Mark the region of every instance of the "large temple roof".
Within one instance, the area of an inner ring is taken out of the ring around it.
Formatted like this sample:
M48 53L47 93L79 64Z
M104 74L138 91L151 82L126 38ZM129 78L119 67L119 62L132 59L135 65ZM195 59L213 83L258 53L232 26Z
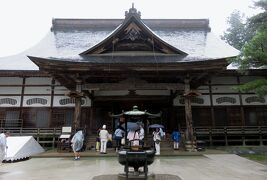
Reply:
M28 59L27 55L32 56L39 57L43 59L59 60L60 61L100 63L138 63L139 59L143 59L143 63L150 63L156 60L154 57L149 55L144 52L117 53L114 57L112 53L112 59L110 59L111 54L107 53L96 57L79 55L84 52L93 47L114 33L124 20L122 19L53 19L53 24L51 30L41 42L32 48L14 56L0 58L0 69L5 70L35 70L39 68L32 62ZM238 51L218 38L210 32L209 21L206 19L141 19L145 26L154 33L154 35L172 47L186 53L188 55L183 57L174 54L168 57L158 58L156 63L177 62L205 61L223 59L238 55ZM135 61L125 61L125 56L129 56L134 57L138 53L139 58L135 58ZM162 55L156 53L155 56Z

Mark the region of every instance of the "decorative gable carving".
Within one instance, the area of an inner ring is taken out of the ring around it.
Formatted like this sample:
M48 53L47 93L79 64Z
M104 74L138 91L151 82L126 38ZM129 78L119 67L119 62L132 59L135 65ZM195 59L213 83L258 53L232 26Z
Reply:
M136 54L137 56L139 52L142 56L145 52L147 55L163 54L187 55L184 51L179 50L167 43L161 39L156 35L142 22L140 17L141 15L133 6L125 15L125 19L121 25L109 36L101 42L97 44L93 47L81 53L80 55L99 55L103 54L108 55L118 55L124 52L137 52Z

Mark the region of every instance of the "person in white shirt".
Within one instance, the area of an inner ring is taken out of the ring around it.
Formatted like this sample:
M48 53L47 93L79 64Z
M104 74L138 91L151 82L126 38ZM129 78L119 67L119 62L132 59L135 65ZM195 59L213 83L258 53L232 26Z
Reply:
M106 154L107 140L108 142L109 135L108 131L106 129L106 125L103 125L102 128L99 133L100 141L101 146L100 149L100 153L102 154Z
M144 130L142 125L140 125L139 135L140 145L143 146L144 146L144 134L145 136Z
M6 155L6 151L8 147L7 146L7 137L11 134L8 132L4 132L6 133L1 133L0 136L0 162L1 164L4 159Z
M133 146L139 146L139 133L137 131L131 130L130 130L127 135L127 139L128 139L130 145Z
M156 151L156 155L160 155L160 143L161 139L159 127L158 129L157 127L156 131L153 132L153 139L155 146Z

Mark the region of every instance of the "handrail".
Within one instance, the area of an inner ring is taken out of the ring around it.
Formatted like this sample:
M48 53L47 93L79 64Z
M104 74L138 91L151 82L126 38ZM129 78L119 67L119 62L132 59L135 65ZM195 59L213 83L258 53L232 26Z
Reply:
M253 144L262 145L267 145L267 126L219 126L215 127L193 127L193 130L195 135L197 139L206 141L209 145L222 144L226 145L226 146L230 144L237 145L249 145L255 143Z
M0 126L1 128L6 127L22 127L23 121L22 119L0 119Z

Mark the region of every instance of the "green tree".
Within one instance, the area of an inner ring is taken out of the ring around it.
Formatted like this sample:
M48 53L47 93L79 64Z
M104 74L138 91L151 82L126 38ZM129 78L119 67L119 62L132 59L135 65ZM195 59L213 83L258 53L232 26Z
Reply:
M246 25L247 23L246 29L245 27L246 34L250 34L253 35L251 39L247 36L246 38L250 39L246 43L246 40L241 50L240 56L239 56L231 61L238 64L240 70L244 72L249 69L254 68L267 68L267 0L260 0L254 3L255 8L260 8L264 11L248 19ZM262 96L267 95L267 79L260 79L262 80L257 80L246 83L238 87L237 89L243 92L251 91L251 90L255 91L258 95Z
M240 11L233 11L235 12L231 13L230 17L228 17L227 22L230 25L221 37L224 40L229 44L239 50L242 48L246 41L246 29L245 18L244 14L241 14Z

